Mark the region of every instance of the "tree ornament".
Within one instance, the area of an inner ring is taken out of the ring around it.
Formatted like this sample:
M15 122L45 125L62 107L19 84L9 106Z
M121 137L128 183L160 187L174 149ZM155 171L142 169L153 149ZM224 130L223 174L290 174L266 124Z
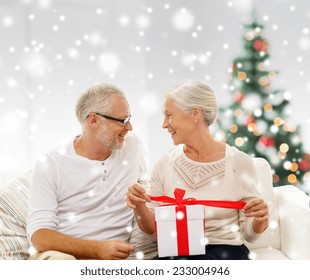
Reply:
M255 42L254 40L253 46L256 51L263 51L263 41L261 40L256 40Z
M305 172L306 172L310 171L310 154L304 154L304 158L303 159L298 165L299 165L299 169Z
M234 96L234 101L240 104L243 100L244 98L244 96L242 92L239 91L235 92L234 93L233 98Z
M220 129L226 132L224 141L231 145L237 146L239 150L253 156L265 158L270 164L274 172L274 186L278 186L290 184L302 184L305 178L305 174L309 174L309 167L310 163L304 158L303 143L301 137L299 140L299 127L291 124L289 120L290 113L287 106L292 97L290 93L281 89L273 89L272 82L277 72L269 69L269 45L267 41L263 36L263 25L253 21L252 23L245 25L243 41L245 54L234 59L229 90L232 96L230 104L220 108L220 111L218 124ZM293 169L284 169L283 161L293 162ZM228 115L227 112L233 112Z
M260 137L259 142L259 144L267 148L269 147L273 147L275 145L275 141L274 139L270 137L265 135L265 136Z
M246 126L247 126L251 123L256 123L256 121L254 117L252 116L250 116L246 121Z

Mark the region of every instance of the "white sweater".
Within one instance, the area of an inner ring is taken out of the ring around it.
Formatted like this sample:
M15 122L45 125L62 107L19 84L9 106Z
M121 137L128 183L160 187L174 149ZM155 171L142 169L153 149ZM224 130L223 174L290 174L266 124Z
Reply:
M153 169L151 181L151 194L157 196L164 195L174 197L173 193L175 188L180 188L186 190L185 198L193 198L207 200L226 200L237 201L241 200L246 201L258 196L255 186L257 180L257 176L253 162L249 156L233 147L226 145L226 153L225 158L215 162L202 163L193 161L186 156L183 151L183 145L179 145L158 160ZM247 219L244 215L242 210L228 209L205 206L205 219L206 223L205 234L209 244L217 244L240 245L244 243L244 239L250 242L255 241L259 235L254 232L252 228L252 219ZM154 207L159 204L152 203Z
M33 233L37 230L42 228L53 229L65 234L79 238L99 240L117 239L122 240L128 240L132 223L133 211L126 205L126 198L128 187L137 182L145 179L146 165L145 152L139 139L131 133L126 136L124 147L120 150L116 150L104 161L90 160L75 153L72 140L64 149L56 149L49 153L35 165L30 191L29 202L29 212L27 226L27 230L30 240Z

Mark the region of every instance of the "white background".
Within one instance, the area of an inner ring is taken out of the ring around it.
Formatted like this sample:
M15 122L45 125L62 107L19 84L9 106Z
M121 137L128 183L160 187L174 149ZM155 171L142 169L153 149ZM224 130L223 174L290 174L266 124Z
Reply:
M308 271L308 260L300 261L283 260L263 261L214 261L210 260L206 261L173 260L125 261L61 261L56 261L41 262L29 261L6 261L0 262L1 273L11 279L17 279L30 278L34 280L40 280L48 273L49 276L56 279L93 279L128 280L135 279L139 280L160 279L173 279L200 280L204 279L221 280L237 280L244 279L248 275L252 280L271 279L298 279L303 280L309 278ZM136 266L142 273L145 269L154 271L160 269L165 271L164 276L156 276L152 275L146 276L118 275L102 275L103 270L130 270L135 270ZM228 275L214 273L216 274L192 275L186 275L187 271L196 270L201 267L206 269L210 266L210 272L213 266L218 270L222 267L222 271L229 271ZM82 275L81 271L87 269L94 275ZM176 271L180 275L173 275Z
M220 1L204 0L56 0L0 0L0 184L10 180L31 168L41 154L71 138L80 131L74 113L76 100L83 90L98 82L110 82L121 88L127 95L131 105L134 129L143 139L149 152L150 168L158 157L172 147L169 135L161 129L162 117L161 108L163 95L175 82L186 79L195 79L209 83L216 90L219 106L230 103L230 96L227 86L229 82L229 69L234 58L244 54L242 25L251 19L252 0L224 0ZM310 118L309 107L310 85L310 0L261 0L256 3L257 18L265 27L263 34L270 44L270 70L279 71L278 78L272 82L275 89L283 88L292 94L290 110L292 120L301 127L305 151L310 153Z

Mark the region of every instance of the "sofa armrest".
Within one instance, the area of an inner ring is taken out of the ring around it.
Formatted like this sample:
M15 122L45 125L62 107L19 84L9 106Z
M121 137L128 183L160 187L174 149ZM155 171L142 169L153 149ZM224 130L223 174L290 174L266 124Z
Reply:
M278 207L281 239L281 251L291 259L300 260L310 260L310 244L309 240L310 232L310 211L309 207L310 199L304 192L293 186L288 185L274 188Z

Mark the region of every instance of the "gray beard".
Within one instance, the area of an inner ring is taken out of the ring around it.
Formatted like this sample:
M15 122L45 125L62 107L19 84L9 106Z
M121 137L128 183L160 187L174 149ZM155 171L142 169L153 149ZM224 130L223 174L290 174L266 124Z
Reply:
M111 151L120 149L123 147L123 143L120 143L117 139L117 135L116 137L108 130L103 130L101 134L100 134L98 138L98 142L99 142L104 145L105 149L111 150Z

